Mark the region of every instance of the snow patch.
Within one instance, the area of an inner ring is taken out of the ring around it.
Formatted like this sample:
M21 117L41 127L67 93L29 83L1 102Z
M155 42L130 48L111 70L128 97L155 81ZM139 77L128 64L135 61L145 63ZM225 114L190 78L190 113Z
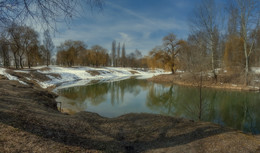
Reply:
M20 80L15 76L9 75L11 74L6 73L4 68L0 68L0 74L4 76L10 80L15 80L21 83L21 84L28 85L26 83Z
M260 74L260 67L251 67L251 71L257 74Z
M41 71L38 69L45 68L42 66L38 67L34 67L33 69L37 70L37 72L44 74L46 74L46 76L50 78L50 81L46 81L42 82L35 80L42 88L47 88L54 85L59 86L59 88L62 88L72 86L84 85L88 83L93 80L106 81L116 81L126 79L133 76L137 77L139 79L145 79L150 78L157 75L164 74L168 74L171 72L165 72L164 70L160 69L151 70L141 69L137 69L118 67L104 67L100 68L84 67L71 67L69 68L65 67L53 66L49 66L49 70L47 71ZM5 73L5 69L1 68L0 70L0 74L4 74L8 79L13 80L17 80L19 81L17 77L9 75L10 74ZM25 70L19 71L21 70L16 70L15 72L29 73L30 72ZM90 71L98 71L97 75L91 75ZM57 74L61 77L57 77L57 78L52 75L50 75L50 73L55 74ZM31 79L29 78L25 78L29 80Z

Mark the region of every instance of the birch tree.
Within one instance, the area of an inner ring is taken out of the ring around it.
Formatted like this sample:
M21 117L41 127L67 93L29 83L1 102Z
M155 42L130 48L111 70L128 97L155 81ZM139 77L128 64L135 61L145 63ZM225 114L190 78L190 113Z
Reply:
M216 66L216 49L218 38L217 38L219 30L218 24L219 25L220 24L217 17L218 15L218 11L214 0L202 0L200 5L194 12L194 17L192 21L192 31L196 33L201 32L203 32L205 37L204 40L206 42L207 46L207 48L211 54L211 67L213 75L216 81L217 81Z
M256 31L259 26L260 16L259 0L235 0L235 4L236 8L238 11L238 16L240 32L241 37L243 41L243 47L245 58L245 84L249 84L248 83L249 63L250 57L253 51L254 51L254 47L256 42L257 33L252 31ZM252 35L251 38L250 40L250 35Z

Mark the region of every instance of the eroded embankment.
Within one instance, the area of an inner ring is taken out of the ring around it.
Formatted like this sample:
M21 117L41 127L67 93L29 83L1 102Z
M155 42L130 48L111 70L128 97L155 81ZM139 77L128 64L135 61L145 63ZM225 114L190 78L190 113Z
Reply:
M145 114L129 114L111 119L102 117L94 113L84 112L73 115L69 115L63 114L57 111L55 99L56 95L33 85L23 85L16 81L5 80L1 76L0 85L0 150L4 152L85 152L89 151L114 152L210 152L255 152L260 151L260 142L255 136L243 134L242 132L236 131L210 123L200 122L196 122L189 120L159 115Z

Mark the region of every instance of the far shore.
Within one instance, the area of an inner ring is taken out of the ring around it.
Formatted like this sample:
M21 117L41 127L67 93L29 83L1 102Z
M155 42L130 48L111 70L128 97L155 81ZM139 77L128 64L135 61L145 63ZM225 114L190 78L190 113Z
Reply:
M180 76L180 74L160 74L162 75L155 76L147 80L158 83L171 84L181 85L183 86L198 87L199 85L199 81L181 79ZM202 87L205 88L223 89L227 90L231 90L248 91L252 91L259 92L260 90L260 88L257 86L247 86L243 84L224 83L223 83L220 81L216 82L213 80L209 80L205 81L202 81Z

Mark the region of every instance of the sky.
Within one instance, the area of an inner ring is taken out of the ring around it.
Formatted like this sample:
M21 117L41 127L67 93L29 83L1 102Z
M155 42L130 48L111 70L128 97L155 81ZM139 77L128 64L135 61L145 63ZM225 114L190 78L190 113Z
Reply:
M199 0L106 0L102 11L84 11L84 13L70 21L70 23L58 23L57 26L58 30L53 37L53 41L56 46L68 39L73 40L80 40L84 42L90 47L97 44L107 49L111 53L111 46L113 39L118 43L125 43L127 53L133 52L137 49L142 52L143 55L147 55L154 47L162 44L162 38L170 33L176 34L178 39L186 39L189 33L189 19L195 6L198 5Z

